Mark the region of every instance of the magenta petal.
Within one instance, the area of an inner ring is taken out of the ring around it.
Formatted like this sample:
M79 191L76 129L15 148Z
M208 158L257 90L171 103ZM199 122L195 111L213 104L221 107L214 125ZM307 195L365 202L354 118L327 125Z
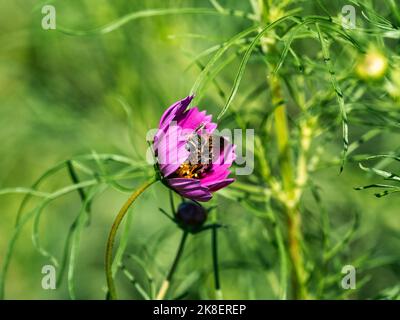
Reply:
M188 107L194 96L192 95L178 101L169 107L163 114L160 120L159 124L159 128L161 129L165 129L174 119L174 118L178 117L182 114L183 114L187 107Z
M236 157L235 151L236 145L231 144L226 138L222 137L221 138L220 147L218 156L216 156L213 160L213 164L220 165L226 165L231 166L234 161Z
M214 192L227 186L236 180L231 178L229 179L227 179L220 181L214 183L209 185L208 186L210 192Z
M213 191L211 186L218 182L225 180L229 176L230 172L229 169L236 157L235 152L235 147L237 146L231 144L226 138L221 137L220 151L218 156L213 159L213 163L210 171L207 172L205 176L201 180L201 184L210 188L210 191Z
M214 183L225 179L229 176L230 172L228 169L231 165L213 165L210 171L201 179L200 180L202 185L207 187L210 185Z
M208 134L212 134L216 129L217 128L217 124L212 122L208 122L210 123L206 124L205 129Z
M200 181L195 179L179 178L173 178L167 180L169 185L178 193L184 197L192 200L204 202L209 201L212 197L212 196L207 187L201 186Z
M186 141L184 136L182 136L182 129L177 126L170 126L165 133L160 136L158 140L154 143L154 147L158 160L159 167L164 177L166 177L175 172L179 167L189 156L189 152L186 148Z
M189 129L194 130L198 128L202 125L208 134L210 134L216 129L217 125L211 122L212 120L212 115L207 115L205 111L200 112L197 107L194 107L176 117L177 124L185 129Z

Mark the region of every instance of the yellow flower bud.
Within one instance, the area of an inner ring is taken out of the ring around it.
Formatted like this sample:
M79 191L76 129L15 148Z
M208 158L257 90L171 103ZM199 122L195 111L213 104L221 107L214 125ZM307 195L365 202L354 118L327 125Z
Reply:
M388 61L385 55L379 51L375 49L370 49L358 62L355 69L356 73L361 79L366 80L378 80L382 78L385 74L387 70L388 65Z

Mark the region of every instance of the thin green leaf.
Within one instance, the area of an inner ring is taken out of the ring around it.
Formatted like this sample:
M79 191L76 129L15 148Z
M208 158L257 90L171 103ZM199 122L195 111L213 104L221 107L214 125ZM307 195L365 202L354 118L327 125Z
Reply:
M324 260L327 261L331 260L334 256L338 254L350 241L357 230L359 226L360 216L359 212L355 212L354 220L352 226L348 231L336 245L328 251L326 253L324 256Z
M369 168L364 166L360 163L359 165L361 169L365 171L374 173L385 178L386 179L391 180L400 181L400 176L397 175L391 172L386 171L374 168Z
M106 185L97 185L90 190L82 203L80 211L75 221L73 230L72 230L70 254L68 265L68 291L71 299L76 299L74 282L75 278L75 273L76 261L78 256L80 244L81 236L83 229L88 218L88 209L94 197L106 189Z
M261 30L248 47L240 64L237 74L235 78L234 83L229 96L223 108L217 117L217 120L220 120L227 111L236 95L245 70L247 64L250 58L252 52L257 44L260 40L263 35L270 30L281 23L292 17L290 16L285 16L270 24Z
M89 180L76 185L68 186L58 190L49 195L41 204L34 209L22 216L18 225L15 227L10 240L7 246L3 262L1 267L0 274L0 300L4 299L5 291L5 281L16 242L23 228L27 223L31 219L35 216L39 207L43 205L43 202L47 202L51 200L54 200L69 193L73 192L80 188L94 185L98 182L95 180Z
M213 57L207 64L196 80L196 81L191 89L191 94L199 94L201 91L205 80L215 64L223 55L229 48L235 44L241 39L254 32L257 30L257 26L253 26L237 34L223 44L222 46Z
M120 263L118 266L123 272L124 275L135 288L145 301L146 300L151 300L151 298L137 281L133 274L128 270L124 264Z
M340 110L342 122L343 151L342 156L342 163L340 168L340 172L344 171L343 170L347 154L349 144L348 131L348 122L346 109L342 91L338 84L338 83L333 67L330 57L329 50L325 43L325 41L319 27L319 23L316 23L316 27L319 37L324 58L324 60L330 75L330 79L336 95Z
M241 11L235 10L228 10L218 11L213 9L205 8L168 8L166 9L152 9L141 11L133 12L126 15L112 22L100 27L94 28L90 30L75 30L66 28L61 26L57 26L57 30L65 34L75 36L80 36L99 35L108 33L116 30L123 26L129 22L139 19L146 18L161 16L172 15L192 14L228 16L232 16L246 18L252 20L254 20L253 16Z

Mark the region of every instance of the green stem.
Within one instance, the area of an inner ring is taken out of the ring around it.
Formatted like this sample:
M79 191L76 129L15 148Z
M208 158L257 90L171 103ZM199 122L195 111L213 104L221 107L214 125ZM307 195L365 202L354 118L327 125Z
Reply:
M159 300L163 300L169 288L171 280L172 280L173 276L175 273L177 266L182 255L188 234L188 232L184 231L182 236L178 250L172 265L168 274L166 278L163 282L157 295L156 299Z
M74 184L78 184L80 182L77 174L75 170L71 160L68 160L66 164L67 164L67 168L69 175L71 179ZM77 191L79 195L82 202L83 202L86 200L86 196L84 191L82 188L78 188Z
M218 256L218 236L217 231L218 233L218 228L215 224L212 229L212 248L213 268L214 274L215 288L216 299L221 300L223 299L221 288L219 273Z
M284 238L281 229L281 227L277 219L276 215L267 204L266 209L269 213L267 216L268 220L265 221L272 224L274 231L275 237L277 244L279 256L280 272L280 292L279 297L282 301L287 299L287 274L288 276L287 268L288 270L287 256Z
M292 277L293 299L306 299L308 295L305 282L305 272L300 242L302 241L301 226L301 217L298 208L298 197L296 193L296 186L293 165L292 156L289 141L289 127L287 121L286 106L283 98L282 91L278 77L274 76L270 81L272 96L272 102L276 108L274 112L275 126L278 148L280 169L285 195L285 208L288 226L288 230L289 254L292 266Z
M308 295L306 285L306 275L305 271L301 245L302 236L301 231L301 219L300 212L296 209L288 211L288 226L289 248L289 253L292 265L292 276L293 298L296 299L307 299Z
M65 243L63 257L60 268L58 274L57 282L59 285L62 281L68 260L68 256L70 252L71 241L74 231L78 224L80 217L80 213L74 220L69 229L66 242ZM66 164L68 172L72 182L75 184L79 184L80 182L76 171L73 165L72 160L67 160ZM83 188L79 188L77 191L81 200L82 206L88 206L84 209L88 213L90 210L90 202L87 201L87 196ZM89 213L88 216L89 218Z
M158 179L154 177L146 182L138 189L132 194L124 204L117 215L111 228L107 242L106 248L105 261L105 268L107 284L108 288L109 298L113 300L117 299L117 294L112 272L112 258L113 248L117 231L122 221L128 210L135 200L150 186Z
M293 295L294 299L306 299L308 295L306 290L305 279L306 279L301 250L301 217L298 208L298 203L299 199L298 194L295 175L295 170L292 158L292 154L290 146L290 131L287 119L287 115L286 106L279 77L273 73L269 78L269 82L274 110L274 120L279 159L279 166L282 182L284 198L279 197L284 206L287 219L289 255L292 266L292 279ZM261 23L270 23L268 15L269 2L265 0L259 0L258 16ZM266 47L261 38L262 51L266 54L271 51L276 51L276 46Z

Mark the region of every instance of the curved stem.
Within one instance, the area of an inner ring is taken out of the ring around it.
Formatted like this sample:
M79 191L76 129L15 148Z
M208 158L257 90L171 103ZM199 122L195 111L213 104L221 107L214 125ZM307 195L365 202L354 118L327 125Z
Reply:
M124 204L117 215L111 228L107 242L105 258L105 267L106 275L108 290L108 297L113 300L118 298L117 297L116 289L112 273L112 256L113 248L117 231L125 215L130 207L137 198L150 186L157 181L156 176L145 183L131 195L128 199Z
M178 250L173 263L169 272L165 280L164 280L156 297L156 300L163 300L168 290L173 276L176 270L178 263L183 252L184 246L188 235L188 231L184 231L181 240Z

